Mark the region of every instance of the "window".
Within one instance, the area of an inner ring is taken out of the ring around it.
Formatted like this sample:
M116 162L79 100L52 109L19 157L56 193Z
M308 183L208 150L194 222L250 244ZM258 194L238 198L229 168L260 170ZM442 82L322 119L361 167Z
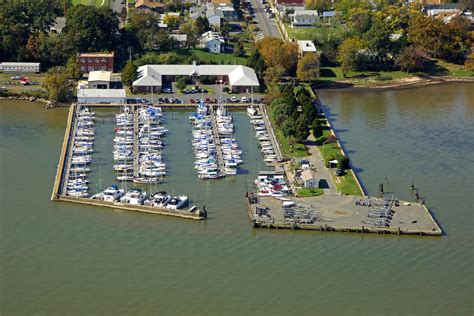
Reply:
M81 66L80 69L82 71L86 71L86 67L85 66Z
M92 58L88 58L88 62L92 62Z

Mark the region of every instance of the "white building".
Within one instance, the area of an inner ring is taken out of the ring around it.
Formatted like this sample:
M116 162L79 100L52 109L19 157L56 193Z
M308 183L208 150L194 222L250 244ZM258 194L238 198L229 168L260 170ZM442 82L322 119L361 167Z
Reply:
M126 97L126 93L124 89L79 89L77 95L78 103L81 104L125 104Z
M178 42L180 47L184 48L187 47L187 34L171 34L170 37Z
M91 71L89 72L88 81L88 88L91 89L108 89L110 88L111 76L112 72L108 71Z
M319 19L318 11L316 10L299 10L289 15L291 22L291 26L294 27L307 27L314 26Z
M455 8L433 8L435 9L430 9L426 11L428 16L432 17L439 16L445 17L448 16L461 13L461 12L459 9Z
M298 40L299 56L300 58L304 56L304 54L308 53L309 52L316 52L316 48L313 42L308 40Z
M201 47L207 49L209 52L214 53L220 53L223 51L225 42L224 38L218 33L213 31L209 31L207 32L202 34L200 43Z
M301 178L303 182L304 187L307 188L313 189L314 188L319 188L320 184L320 182L315 173L314 170L308 169L304 170L303 170L301 174Z
M231 91L238 92L243 92L255 90L259 88L259 82L254 70L246 66L238 65L194 65L145 65L138 68L138 79L132 83L134 92L147 92L152 91L159 92L164 83L170 83L175 81L178 76L188 76L195 81L201 76L214 76L218 80L222 80L224 84L228 84Z
M40 71L40 63L28 62L2 62L0 65L0 71L4 73L39 73Z

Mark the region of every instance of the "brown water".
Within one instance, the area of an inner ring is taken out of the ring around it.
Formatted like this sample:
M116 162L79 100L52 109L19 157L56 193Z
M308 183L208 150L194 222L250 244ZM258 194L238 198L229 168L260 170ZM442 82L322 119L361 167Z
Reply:
M401 198L412 199L408 188L412 178L446 232L442 238L324 233L314 232L254 230L250 227L242 200L258 169L263 166L247 116L243 113L234 113L237 128L236 136L245 154L241 174L234 179L207 182L198 180L192 166L191 131L186 112L168 113L167 122L171 134L166 139L169 178L162 188L188 194L200 205L205 204L210 214L208 222L201 222L126 212L49 201L67 114L67 109L44 110L38 103L0 102L0 315L80 315L87 314L114 315L147 314L210 315L235 314L323 314L469 315L473 314L473 230L472 201L473 185L474 85L461 84L374 93L325 92L320 95L368 191L375 194L379 183L388 180L390 189ZM94 157L94 181L97 188L101 177L103 188L113 180L110 169L112 126L111 113L98 113L97 136L98 153Z

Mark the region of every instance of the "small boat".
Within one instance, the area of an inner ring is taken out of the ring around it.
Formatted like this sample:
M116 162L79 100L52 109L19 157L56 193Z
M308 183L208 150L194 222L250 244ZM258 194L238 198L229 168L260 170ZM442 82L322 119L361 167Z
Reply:
M158 207L165 207L171 200L171 196L164 191L161 191L154 194L150 197L151 198L147 200L143 203L146 205Z

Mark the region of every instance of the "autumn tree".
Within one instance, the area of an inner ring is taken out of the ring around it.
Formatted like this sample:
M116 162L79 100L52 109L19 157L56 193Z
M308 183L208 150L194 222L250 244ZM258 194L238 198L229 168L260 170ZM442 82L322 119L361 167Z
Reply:
M305 0L305 8L308 10L312 10L325 11L330 9L332 5L332 1L330 0Z
M423 49L412 45L407 47L401 52L397 55L395 61L395 65L399 67L399 68L408 72L414 71L418 71L422 69L424 65L426 55Z
M319 77L320 69L320 55L313 52L306 53L298 62L296 74L299 81L310 81L314 80Z
M465 69L470 71L474 71L474 52L471 52L464 65Z
M165 15L163 19L163 23L167 24L168 27L174 30L178 28L180 24L180 20L179 16L171 15Z
M358 55L361 50L365 48L365 44L360 38L356 37L351 37L343 41L339 47L338 61L341 65L344 77L346 76L348 71L352 69L356 69L358 65Z
M282 68L288 74L294 74L296 67L298 59L298 45L293 42L283 42L281 39L269 37L271 38L265 38L258 43L258 47L260 54L268 67L275 67Z

